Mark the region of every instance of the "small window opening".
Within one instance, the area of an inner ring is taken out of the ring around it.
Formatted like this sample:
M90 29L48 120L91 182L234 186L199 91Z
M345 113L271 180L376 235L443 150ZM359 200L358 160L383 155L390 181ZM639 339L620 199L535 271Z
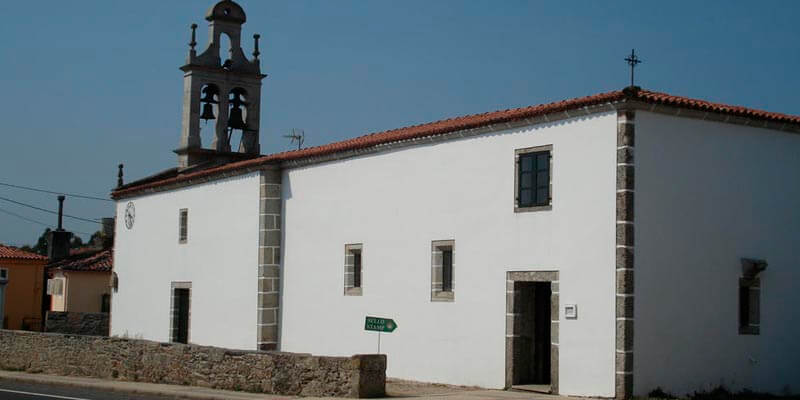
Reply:
M358 250L354 251L353 250L354 265L354 269L353 286L356 288L361 288L361 252Z
M187 243L188 239L188 209L181 209L179 213L179 243Z
M447 292L452 292L452 278L453 266L452 259L453 253L451 248L442 248L442 291Z
M360 296L364 293L362 292L363 280L363 244L347 244L345 247L344 283L344 295L349 296Z

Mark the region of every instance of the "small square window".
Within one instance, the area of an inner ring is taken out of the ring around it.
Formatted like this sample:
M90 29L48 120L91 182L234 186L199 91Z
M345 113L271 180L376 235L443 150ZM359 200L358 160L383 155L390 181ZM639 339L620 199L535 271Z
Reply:
M179 212L179 243L187 243L188 239L188 209L181 209Z
M431 301L454 301L454 285L455 281L454 276L455 267L454 252L454 240L432 241L431 252L432 259L431 264Z
M552 145L542 146L515 150L515 189L514 208L515 212L550 210L552 206Z
M345 246L344 284L344 294L348 296L361 296L363 293L362 285L363 285L363 244L349 244Z

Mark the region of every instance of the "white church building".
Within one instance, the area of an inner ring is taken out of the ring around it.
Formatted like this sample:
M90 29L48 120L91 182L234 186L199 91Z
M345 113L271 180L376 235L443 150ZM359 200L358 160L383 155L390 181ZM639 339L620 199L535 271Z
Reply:
M380 351L388 356L387 376L412 380L500 388L531 384L565 395L627 398L659 387L677 394L719 386L780 393L800 391L800 209L800 117L690 99L633 87L554 103L455 118L383 132L302 150L262 155L259 143L261 74L257 35L252 58L241 50L242 7L231 1L221 1L208 11L209 45L198 54L193 26L191 47L184 70L183 124L176 167L116 188L115 291L112 297L112 335L244 349L347 355L376 352L377 333L363 330L366 315L393 318L399 327L392 333L382 335ZM215 127L213 143L200 143L201 119ZM222 34L230 38L230 53L219 47Z

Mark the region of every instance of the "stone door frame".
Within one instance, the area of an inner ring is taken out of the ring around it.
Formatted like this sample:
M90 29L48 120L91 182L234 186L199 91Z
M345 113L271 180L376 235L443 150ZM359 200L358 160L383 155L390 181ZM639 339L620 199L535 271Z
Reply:
M551 289L551 340L550 385L552 394L559 394L558 368L559 348L559 271L512 271L506 273L506 324L505 389L511 389L513 380L513 341L516 336L514 329L520 325L516 320L518 313L515 313L514 302L515 297L519 295L514 288L516 282L549 282Z

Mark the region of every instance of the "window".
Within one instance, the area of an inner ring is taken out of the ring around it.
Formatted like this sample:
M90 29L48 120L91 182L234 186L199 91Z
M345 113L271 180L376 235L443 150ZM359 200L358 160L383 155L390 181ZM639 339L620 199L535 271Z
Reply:
M552 145L515 150L515 212L546 210L552 209Z
M454 269L455 265L454 258L454 240L444 240L440 241L433 241L431 248L431 301L454 301Z
M181 209L179 212L179 243L187 243L188 233L188 209Z
M4 268L0 268L0 281L7 281L8 279L9 274L8 273L8 269Z
M761 291L759 274L767 268L767 262L762 260L742 259L742 267L743 275L739 281L739 289L738 293L739 301L739 334L756 335L760 334L760 293Z
M59 278L52 279L48 279L47 284L47 295L54 295L59 296L63 295L64 280Z
M110 311L110 294L103 294L101 297L101 313L109 313Z
M442 248L441 252L442 254L442 292L452 292L452 248Z
M359 296L363 294L362 284L363 282L363 244L349 244L345 246L344 284L344 294L348 296Z
M741 278L739 288L739 334L759 334L760 316L759 308L760 296L760 283L758 279L753 279Z

